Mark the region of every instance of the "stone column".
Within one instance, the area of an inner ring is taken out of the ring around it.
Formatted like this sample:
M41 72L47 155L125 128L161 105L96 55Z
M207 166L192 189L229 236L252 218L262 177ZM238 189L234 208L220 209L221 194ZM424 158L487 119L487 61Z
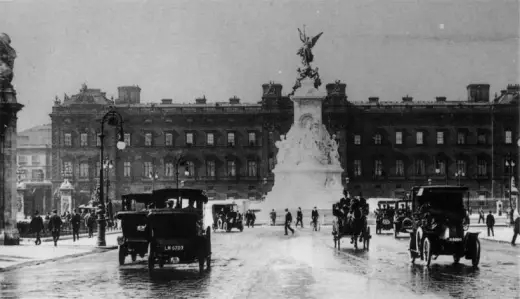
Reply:
M24 197L26 189L26 187L25 183L21 182L17 184L17 198L16 207L17 211L16 215L17 223L18 221L22 221L24 220L26 216L24 212Z
M60 205L58 211L60 215L66 212L68 212L72 213L72 192L74 188L73 187L68 180L69 179L65 179L63 183L61 184L60 189Z

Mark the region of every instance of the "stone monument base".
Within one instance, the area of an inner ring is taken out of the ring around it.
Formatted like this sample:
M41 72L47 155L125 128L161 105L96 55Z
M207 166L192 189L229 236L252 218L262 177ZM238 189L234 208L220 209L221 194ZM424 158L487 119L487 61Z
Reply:
M11 229L9 230L0 230L0 245L20 245L20 238L19 231L16 229Z

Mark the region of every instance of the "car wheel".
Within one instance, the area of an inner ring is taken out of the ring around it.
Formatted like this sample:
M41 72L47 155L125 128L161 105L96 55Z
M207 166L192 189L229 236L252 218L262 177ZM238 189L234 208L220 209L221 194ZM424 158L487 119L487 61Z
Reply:
M225 223L223 225L223 230L227 232L228 230L228 225L229 224Z
M120 265L124 265L127 252L126 247L122 246L119 246L119 263Z
M432 246L430 238L426 237L424 240L423 245L423 256L427 267L429 267L431 263L432 253Z
M473 267L478 267L480 259L480 255L481 251L480 241L477 239L475 239L474 246L475 247L473 253L472 259L472 263Z
M394 238L397 238L398 236L398 230L397 225L394 225Z
M201 257L199 259L199 274L202 275L204 271L204 264L205 258Z

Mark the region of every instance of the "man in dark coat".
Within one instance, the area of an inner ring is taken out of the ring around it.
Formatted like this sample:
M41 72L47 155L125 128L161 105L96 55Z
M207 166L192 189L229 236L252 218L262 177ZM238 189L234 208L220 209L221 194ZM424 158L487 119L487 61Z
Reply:
M30 226L31 231L35 233L36 235L35 245L40 245L41 243L40 234L43 230L44 232L44 223L42 217L40 216L38 211L36 211L31 221Z
M79 240L79 234L81 219L81 217L77 211L78 210L74 210L74 214L71 219L71 223L73 232L73 241Z
M490 230L492 235L494 238L494 231L495 219L490 210L489 213L486 218L487 232L488 238L490 235Z
M61 227L63 223L60 216L57 213L57 209L53 210L53 214L50 218L48 226L49 231L51 231L55 247L56 246L59 239L61 230Z
M317 223L319 215L317 208L318 207L314 207L314 208L311 213L311 216L313 224L314 224L313 228L316 232L317 230Z
M479 210L479 217L478 224L480 224L481 219L482 221L483 223L485 219L484 218L485 213L484 212L482 208L482 206Z
M274 209L272 209L272 211L270 213L271 221L271 225L274 226L275 226L276 220L276 213Z
M290 212L289 212L287 208L285 210L286 213L285 218L285 235L288 235L288 228L294 235L294 230L290 227L292 220L292 216Z
M517 237L520 233L520 216L517 215L517 216L514 222L514 231L513 238L511 243L514 247L516 244L516 239Z
M297 213L297 221L295 226L297 227L298 225L299 222L301 226L302 229L303 227L303 215L301 209L301 207L299 207Z

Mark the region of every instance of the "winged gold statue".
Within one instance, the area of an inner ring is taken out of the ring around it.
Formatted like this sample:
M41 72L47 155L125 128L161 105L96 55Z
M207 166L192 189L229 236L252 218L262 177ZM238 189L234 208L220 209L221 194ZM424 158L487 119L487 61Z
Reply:
M300 40L301 40L303 44L302 46L297 53L302 59L302 63L306 66L309 66L311 62L313 62L314 57L312 52L312 48L314 47L316 43L323 33L323 32L320 33L312 38L308 37L305 32L305 27L303 33L298 27L298 29L300 36Z

